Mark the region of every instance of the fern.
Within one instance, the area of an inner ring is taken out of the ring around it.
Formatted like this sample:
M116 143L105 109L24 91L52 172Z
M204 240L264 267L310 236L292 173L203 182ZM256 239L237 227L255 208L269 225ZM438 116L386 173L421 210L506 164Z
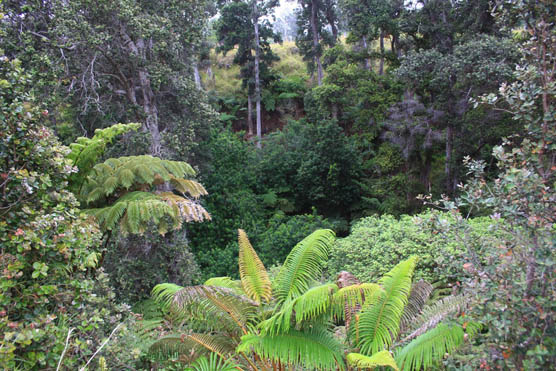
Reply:
M70 184L73 191L77 191L93 167L103 155L106 149L107 145L111 143L114 138L120 135L133 130L138 130L142 124L134 123L128 124L116 124L104 129L96 129L93 138L78 137L75 143L70 144L70 152L67 156L79 170L78 174L72 174L70 178Z
M431 294L433 290L433 286L429 283L422 280L415 283L412 286L410 295L408 299L408 303L405 308L402 316L400 324L401 332L408 328L416 317L418 317L425 305Z
M303 294L310 286L310 284L318 279L322 271L323 265L327 262L330 247L334 241L335 235L332 230L322 229L314 232L296 245L292 250L286 259L279 273L276 281L275 292L278 304L291 300Z
M383 291L379 285L370 283L363 283L343 287L334 294L332 311L334 316L339 319L345 319L353 314L353 312L361 308L366 299L370 298L378 291Z
M363 354L370 355L379 351L389 348L399 332L400 320L408 300L411 286L411 279L417 258L413 257L400 263L396 266L379 281L384 291L376 291L371 298L365 304L359 316L356 326L356 340Z
M238 232L239 254L239 271L243 289L250 298L258 303L271 301L270 300L272 293L271 283L267 271L250 243L245 231L239 229Z
M214 277L209 279L205 281L203 285L207 286L211 286L227 288L232 289L235 294L240 295L246 295L242 288L241 281L231 279L231 278L226 276L224 277Z
M204 356L199 358L186 369L186 371L234 371L240 369L239 365L230 360L226 360L220 357L216 353L211 353L208 359Z
M419 317L414 320L412 324L413 331L400 341L402 342L406 342L424 333L446 319L447 317L460 313L466 306L468 301L462 294L457 296L449 296L442 299L429 306L425 307Z
M204 354L210 353L214 353L223 358L226 359L233 355L236 344L229 336L193 333L185 335L168 335L157 340L149 348L149 353L157 355L190 355L193 359Z
M329 331L317 328L312 331L308 331L302 332L293 330L287 333L271 335L258 335L251 333L242 337L241 342L236 351L246 353L252 351L260 356L261 358L270 360L294 367L302 367L310 369L318 369L331 370L344 369L342 346L333 336Z
M297 327L304 321L314 319L326 313L330 314L330 307L332 303L332 298L334 294L338 289L335 284L326 284L311 288L302 295L290 301L283 304L280 310L267 320L261 323L259 327L263 330L263 333L274 334L287 332L290 330L292 319L295 319Z
M452 352L462 344L464 340L464 330L459 326L455 325L439 324L438 326L416 338L396 353L395 358L397 363L402 369L409 370L419 370L431 367L442 359L446 353Z
M388 350L384 350L379 352L378 352L369 357L361 354L355 353L350 353L346 356L346 360L349 366L361 369L368 369L372 370L378 367L390 367L394 370L398 371L399 369L396 362Z

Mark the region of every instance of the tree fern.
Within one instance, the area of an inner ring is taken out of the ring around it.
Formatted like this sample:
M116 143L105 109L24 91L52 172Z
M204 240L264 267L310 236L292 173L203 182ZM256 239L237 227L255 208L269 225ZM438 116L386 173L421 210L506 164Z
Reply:
M258 303L270 301L272 294L271 282L267 272L262 262L251 245L245 231L238 229L239 255L239 271L243 289L248 296L249 297Z
M123 233L142 234L150 224L155 224L162 235L170 229L180 229L183 222L210 220L210 214L195 200L206 193L204 187L196 181L182 177L195 175L194 170L186 162L169 161L150 156L129 156L131 157L112 158L94 166L90 172L81 190L81 196L85 202L97 207L84 210L94 216L103 230L113 230L117 225ZM165 183L170 187L174 186L174 192L158 191L157 186L161 187Z
M366 301L355 327L356 334L356 341L363 354L369 355L388 348L396 338L399 331L400 320L408 300L411 286L411 279L417 258L413 257L400 263L396 266L379 281L383 291L377 291L372 295L371 300Z
M456 325L439 324L438 326L416 338L396 353L395 358L398 365L404 370L419 370L431 367L442 359L446 353L452 352L464 342L464 331L460 326Z
M327 262L330 247L334 241L335 235L332 230L322 229L314 232L296 245L289 254L280 271L276 280L275 293L277 300L279 304L292 299L301 295L310 287L311 283L318 279L322 271L323 265Z
M209 279L205 281L203 285L207 286L211 286L227 288L233 290L235 294L241 295L245 294L242 287L241 281L231 279L230 277L225 276L223 277L214 277Z
M192 333L180 335L174 334L165 336L155 341L149 348L149 353L156 355L189 355L189 362L204 354L214 353L226 360L234 355L237 344L230 337L221 335L205 334Z
M302 295L292 300L285 302L273 316L267 320L261 323L260 327L264 333L273 334L288 332L291 327L293 319L297 327L304 321L309 321L326 313L331 314L330 307L332 303L332 298L338 287L332 283L317 286L310 289Z
M345 319L353 314L353 312L361 308L366 299L371 298L375 292L384 290L377 284L369 283L363 283L343 287L334 294L333 299L333 305L332 309L334 317L341 319Z
M241 342L236 351L247 353L251 351L257 354L262 358L294 367L302 367L310 369L333 370L344 369L342 346L329 331L317 328L312 331L306 331L302 332L293 330L287 333L271 335L258 335L251 333L242 337Z
M396 362L388 350L384 350L374 354L371 356L367 356L357 353L350 353L346 356L346 360L349 366L361 369L368 369L372 370L378 367L390 367L394 370L398 371L399 369Z
M240 370L240 366L232 361L223 359L213 352L208 358L204 357L204 356L199 358L188 367L185 371L231 371Z
M408 299L408 303L404 309L400 324L401 332L402 332L410 326L414 319L418 317L423 309L433 290L433 286L429 283L422 280L417 282L412 285L410 295Z

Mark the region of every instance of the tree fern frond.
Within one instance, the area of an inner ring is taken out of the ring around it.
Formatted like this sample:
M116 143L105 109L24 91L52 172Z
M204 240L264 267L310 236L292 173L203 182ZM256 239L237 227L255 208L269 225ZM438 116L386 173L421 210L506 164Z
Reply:
M413 284L411 290L407 305L404 309L400 324L401 332L403 332L410 326L414 319L418 317L423 309L433 290L433 286L429 283L425 281L421 280Z
M455 296L449 296L442 299L429 306L425 307L419 317L413 321L412 326L413 331L403 338L401 342L406 342L424 333L437 325L448 317L455 315L462 311L466 307L468 300L462 295Z
M211 286L228 288L233 290L235 294L240 295L246 295L242 288L241 281L232 279L229 277L225 276L223 277L214 277L209 279L205 281L203 285L207 286Z
M334 317L341 319L345 319L347 313L353 314L352 311L360 309L366 299L370 299L376 291L382 291L382 288L378 284L368 283L363 283L343 287L336 292L333 297L333 305L332 309Z
M416 257L411 257L397 265L379 281L384 291L376 291L366 303L360 313L356 326L356 330L359 336L356 340L362 354L369 355L388 348L397 337L399 331L400 321L405 306L406 306L411 286L411 280L417 259Z
M226 360L220 357L215 353L211 353L208 359L203 356L196 359L185 371L232 371L241 370L240 366L229 359Z
M271 282L267 272L262 262L251 245L245 231L238 229L239 257L239 270L242 286L247 296L258 303L270 301L272 294Z
M170 184L178 191L184 194L188 194L192 197L196 199L203 195L207 195L206 189L199 183L193 180L187 179L177 178L173 176L170 179Z
M275 293L277 300L279 304L299 296L305 292L310 286L311 282L316 281L319 277L322 271L322 267L327 262L330 247L335 239L335 233L331 230L325 229L321 229L312 233L296 245L292 250L286 259L277 277Z
M294 367L302 366L308 369L341 370L345 368L343 360L342 346L334 337L330 332L323 329L315 329L310 332L291 331L286 333L271 335L258 335L250 333L241 338L241 342L237 349L238 352L248 353L252 351L264 359L270 360Z
M214 353L225 359L229 358L234 352L237 345L229 336L192 333L190 334L184 334L180 335L176 334L166 336L159 339L152 344L149 348L149 353L160 355L182 355L189 356L191 361L201 355L209 353Z
M455 325L451 326L446 324L439 324L438 326L416 338L396 353L395 360L402 370L419 370L431 367L442 359L446 353L452 352L462 344L464 340L464 330L459 326Z
M346 360L348 365L359 369L368 369L372 370L378 367L390 367L394 370L398 371L399 369L396 362L388 350L384 350L379 352L375 353L371 356L367 356L357 353L350 353L346 356Z
M294 320L297 327L301 322L313 319L326 313L330 313L330 306L332 302L332 297L338 289L335 284L330 283L311 288L302 295L292 300L283 303L279 311L267 320L261 322L260 327L263 333L270 334L285 333L289 331L292 326L292 320Z

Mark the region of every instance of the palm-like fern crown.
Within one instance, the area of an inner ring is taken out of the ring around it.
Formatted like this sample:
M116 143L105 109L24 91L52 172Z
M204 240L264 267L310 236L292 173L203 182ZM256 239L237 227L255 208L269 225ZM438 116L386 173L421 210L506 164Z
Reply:
M465 304L463 297L448 297L430 306L425 305L433 288L427 282L410 283L417 258L412 258L400 263L376 284L360 282L348 273L343 274L337 283L318 283L330 247L334 240L334 233L329 230L317 230L293 248L272 285L264 268L244 231L239 230L240 256L239 260L241 281L235 281L227 277L219 277L208 280L205 285L184 288L171 284L158 285L153 291L155 298L192 323L203 323L207 332L167 337L155 343L152 350L171 349L198 355L208 352L217 354L224 359L234 359L244 369L269 369L281 365L314 369L345 369L343 344L333 334L334 323L354 315L349 328L349 343L354 344L361 353L349 353L345 359L352 368L367 369L386 367L396 370L421 370L433 365L463 342L464 331L462 326L441 322L448 316L459 312ZM477 327L467 323L468 333L476 332Z
M94 166L87 177L81 189L81 197L88 204L98 207L85 210L96 217L100 225L106 230L112 230L118 223L123 233L143 233L149 224L153 223L157 225L160 233L164 233L170 228L179 229L183 222L210 220L210 215L198 202L198 197L208 194L201 184L189 178L194 176L195 172L190 165L184 162L165 160L147 155L112 158ZM162 188L173 189L173 192L157 190Z

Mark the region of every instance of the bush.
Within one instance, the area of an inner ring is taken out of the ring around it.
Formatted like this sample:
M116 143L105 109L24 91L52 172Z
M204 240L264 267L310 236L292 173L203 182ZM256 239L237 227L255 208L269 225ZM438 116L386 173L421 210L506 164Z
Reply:
M467 253L453 235L448 235L435 232L425 224L433 213L446 224L455 224L455 219L448 213L439 213L430 211L416 216L403 215L398 219L390 215L366 217L360 220L352 227L351 233L347 238L338 239L332 249L328 267L329 274L334 275L340 271L345 270L351 272L364 282L372 281L382 276L399 262L413 255L420 256L416 272L416 279L422 279L443 284L451 284L460 281L464 273L462 267L455 264L456 259ZM472 237L484 239L491 234L489 227L492 222L489 218L475 218L470 221ZM494 244L497 236L492 236L486 239Z
M184 231L175 231L162 236L156 233L147 233L141 236L137 235L131 235L124 237L118 233L118 239L110 245L104 259L103 266L110 275L110 280L119 301L132 304L150 297L151 290L159 282L171 282L181 285L191 285L199 279L199 268L192 253L188 250L188 242Z
M30 92L30 77L21 69L17 60L11 61L0 55L0 171L2 194L0 201L0 301L0 369L55 369L64 349L69 330L73 328L72 335L68 340L66 356L61 364L70 369L75 369L86 362L103 339L122 318L126 308L114 307L113 294L105 284L102 274L97 274L96 269L100 255L100 233L97 226L80 213L75 196L67 190L68 177L75 170L65 158L70 149L61 145L51 131L43 127L43 121L48 114L46 110L40 110Z

